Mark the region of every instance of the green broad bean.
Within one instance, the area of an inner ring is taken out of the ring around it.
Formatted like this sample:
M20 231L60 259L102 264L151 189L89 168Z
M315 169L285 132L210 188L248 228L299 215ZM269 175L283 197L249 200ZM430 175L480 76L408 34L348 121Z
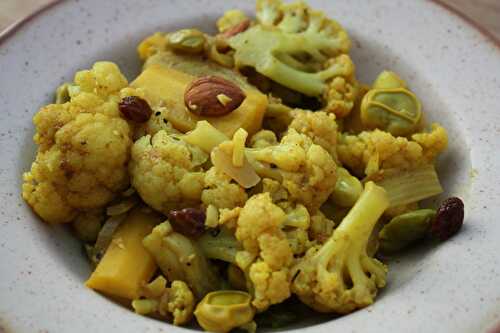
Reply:
M384 253L392 253L400 251L421 239L425 236L436 213L436 211L432 209L419 209L395 217L387 224L383 227L379 234L380 250Z
M173 49L181 52L193 54L197 54L203 52L204 50L206 39L204 34L200 31L196 29L182 29L172 33L168 37L168 45Z
M255 310L251 304L251 295L247 292L231 290L222 290L209 293L199 302L194 313L200 326L207 331L224 333L241 326L247 324L252 321L255 314Z

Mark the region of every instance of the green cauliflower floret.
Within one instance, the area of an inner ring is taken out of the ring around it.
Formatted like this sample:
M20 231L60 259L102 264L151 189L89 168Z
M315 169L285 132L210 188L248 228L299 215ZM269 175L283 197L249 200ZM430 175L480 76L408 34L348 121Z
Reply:
M127 85L127 81L115 64L107 62L96 62L92 69L78 72L72 84L65 84L60 90L66 90L66 97L58 100L64 104L53 104L43 107L34 117L36 132L34 140L39 146L37 156L30 170L23 175L22 196L44 221L51 223L66 223L74 219L78 212L101 208L110 202L129 185L127 166L130 156L132 130L127 121L121 118L118 108L119 91Z
M131 161L129 167L132 184L144 201L155 210L168 214L171 209L176 209L182 206L187 207L192 207L200 203L204 184L205 174L201 166L209 157L200 149L181 140L173 134L168 134L165 130L161 130L152 137L148 134L135 142L131 151Z
M209 292L220 288L219 280L213 268L195 242L183 235L174 231L168 221L167 221L155 227L149 235L144 238L143 243L144 247L151 253L162 272L171 281L178 280L185 281L198 299L200 299Z
M261 148L250 148L246 150L247 156L255 166L256 171L264 177L273 178L281 183L281 185L288 193L288 197L291 201L302 204L312 213L316 212L332 192L336 183L336 164L332 156L322 147L313 143L309 137L303 134L299 134L295 129L290 128L288 132L282 139L278 145Z
M354 66L346 54L350 47L350 41L348 35L339 24L325 16L322 12L312 10L303 3L283 4L279 1L266 0L257 2L257 18L258 24L231 38L228 44L235 50L234 57L236 68L253 67L259 73L286 87L309 96L319 97L328 92L329 88L329 82L336 77L348 77L352 75ZM335 61L330 60L337 56L341 57Z
M347 313L369 305L373 303L379 288L385 287L386 282L387 266L367 254L367 246L369 239L378 220L388 206L389 201L384 189L376 185L372 182L368 182L361 197L336 229L333 234L323 245L312 248L298 262L291 270L292 282L292 290L303 302L319 312L326 312Z

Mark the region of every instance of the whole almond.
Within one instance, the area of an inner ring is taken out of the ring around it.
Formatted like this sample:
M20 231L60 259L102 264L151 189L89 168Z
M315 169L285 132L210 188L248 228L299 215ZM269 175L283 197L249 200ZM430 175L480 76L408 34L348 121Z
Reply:
M184 98L186 107L193 113L199 116L216 117L223 116L233 111L239 107L246 97L242 89L232 82L217 76L205 76L197 79L189 84L185 91Z

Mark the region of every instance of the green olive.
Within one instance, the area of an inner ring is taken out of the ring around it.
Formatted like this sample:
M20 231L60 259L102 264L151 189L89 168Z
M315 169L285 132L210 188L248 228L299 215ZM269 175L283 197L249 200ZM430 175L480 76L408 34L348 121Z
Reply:
M363 190L363 186L359 180L355 177L350 174L347 170L341 167L337 167L337 180L335 188L331 196L331 200L337 205L343 207L352 207L355 203L361 194Z
M406 83L393 72L383 71L375 81L371 90L368 91L362 99L360 116L363 126L367 128L378 128L397 136L406 136L415 132L418 128L422 115L420 102L414 94L406 88Z
M251 305L251 295L247 292L231 290L224 290L209 293L199 302L194 313L200 326L207 331L224 333L248 323L252 321L255 314L255 310Z
M385 253L391 253L399 251L405 248L424 237L430 225L431 220L433 219L436 213L434 209L421 209L413 211L395 217L387 224L383 227L379 234L380 250Z
M205 35L200 31L196 29L184 29L171 33L168 37L168 45L174 50L183 52L193 54L201 53L204 49L206 40Z

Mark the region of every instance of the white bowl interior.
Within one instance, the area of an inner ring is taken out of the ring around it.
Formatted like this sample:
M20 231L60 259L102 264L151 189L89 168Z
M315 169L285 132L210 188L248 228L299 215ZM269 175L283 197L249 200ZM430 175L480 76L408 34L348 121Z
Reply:
M482 329L491 324L500 305L500 301L477 291L499 283L498 258L481 256L499 248L489 242L493 235L500 236L499 228L486 224L497 212L489 214L483 207L491 207L496 200L481 194L484 190L497 199L500 176L490 169L499 162L497 157L488 158L488 150L477 149L479 143L489 140L490 148L498 148L498 144L489 133L500 121L488 108L494 105L493 96L486 93L499 85L487 67L500 69L499 52L456 18L449 16L440 8L428 2L415 3L386 1L374 2L340 0L330 3L309 0L312 6L324 9L347 28L354 42L352 53L360 80L370 83L382 69L391 69L401 74L421 99L429 122L440 121L449 131L450 147L440 160L439 173L446 192L443 196L458 195L464 199L467 209L466 223L461 233L448 242L438 246L423 245L391 261L388 285L381 293L374 306L306 330L325 331L348 328L359 331L395 329L408 331L451 330L458 332ZM213 31L213 22L226 8L237 7L253 12L253 1L226 2L222 0L184 1L149 1L140 6L134 1L105 2L90 0L85 2L68 1L58 5L22 28L0 47L0 100L4 108L0 116L1 167L0 172L0 254L0 329L28 332L41 329L52 331L99 332L114 330L129 332L140 330L179 331L183 329L138 316L82 286L90 271L81 246L65 228L48 226L40 221L20 198L21 173L29 168L35 154L31 117L39 107L50 102L55 87L71 78L78 69L87 68L98 59L116 61L131 81L141 68L134 47L149 33L194 26L206 31ZM473 316L464 324L441 320L452 315ZM477 119L469 113L476 105L487 119ZM470 100L474 93L483 102L479 105ZM421 27L428 24L433 32L408 27ZM464 48L474 42L478 44L475 51ZM412 15L420 10L426 15ZM478 175L471 171L473 167L478 170ZM460 60L455 58L461 52Z

